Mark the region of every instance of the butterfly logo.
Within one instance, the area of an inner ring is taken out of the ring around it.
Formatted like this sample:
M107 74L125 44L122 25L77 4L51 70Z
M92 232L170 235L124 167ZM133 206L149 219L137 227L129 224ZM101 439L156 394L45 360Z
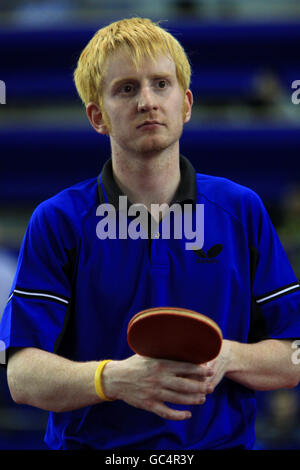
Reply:
M197 255L199 263L200 262L215 262L219 261L214 259L221 253L223 249L223 245L221 244L217 244L210 247L206 253L203 249L199 249L195 248L193 249L195 254Z

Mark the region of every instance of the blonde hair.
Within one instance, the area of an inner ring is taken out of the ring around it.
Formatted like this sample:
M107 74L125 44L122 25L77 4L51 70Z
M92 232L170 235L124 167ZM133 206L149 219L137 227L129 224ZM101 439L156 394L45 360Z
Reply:
M85 106L90 102L96 102L102 109L102 87L105 76L105 65L108 58L117 50L121 47L128 51L136 67L140 65L143 59L148 58L154 59L160 54L169 55L175 63L178 82L184 93L188 89L190 84L191 68L186 54L183 48L177 40L167 31L149 19L141 18L131 18L117 21L97 31L81 53L74 74L75 86L80 97Z

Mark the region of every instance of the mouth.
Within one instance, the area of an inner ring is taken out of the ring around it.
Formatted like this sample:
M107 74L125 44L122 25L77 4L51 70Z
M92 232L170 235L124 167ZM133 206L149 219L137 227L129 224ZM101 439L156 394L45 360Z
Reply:
M157 121L153 120L148 120L146 121L145 121L141 124L137 126L137 129L144 128L154 128L165 125Z

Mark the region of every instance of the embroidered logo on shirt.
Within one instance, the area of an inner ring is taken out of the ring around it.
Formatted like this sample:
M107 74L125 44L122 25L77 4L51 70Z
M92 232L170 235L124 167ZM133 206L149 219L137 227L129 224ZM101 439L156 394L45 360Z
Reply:
M216 263L220 260L216 259L223 249L223 245L221 244L215 244L217 245L214 245L206 252L202 249L193 248L194 253L198 256L197 262L204 263Z

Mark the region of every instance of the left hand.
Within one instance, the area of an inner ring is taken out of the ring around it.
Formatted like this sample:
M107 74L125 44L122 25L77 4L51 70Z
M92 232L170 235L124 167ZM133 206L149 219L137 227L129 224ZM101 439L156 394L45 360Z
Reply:
M232 341L227 340L223 340L220 352L217 357L208 363L202 364L202 366L210 370L210 375L204 379L205 390L205 394L211 394L219 383L220 383L224 376L228 371L231 360L231 351ZM196 380L200 380L197 376L189 375L188 378Z
M222 346L220 352L216 358L211 361L207 364L213 372L211 376L206 378L206 383L209 385L210 393L212 393L217 385L220 383L227 371L230 361L231 355L230 357L231 347L231 341L227 340L223 340Z

